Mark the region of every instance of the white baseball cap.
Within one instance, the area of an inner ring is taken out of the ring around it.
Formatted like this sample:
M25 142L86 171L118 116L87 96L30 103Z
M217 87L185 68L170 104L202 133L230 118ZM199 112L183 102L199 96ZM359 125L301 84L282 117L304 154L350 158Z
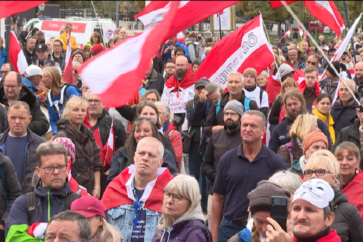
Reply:
M27 67L24 74L25 74L26 77L30 77L39 75L42 76L43 74L42 69L38 66L35 65L31 65Z
M331 186L325 181L321 179L312 179L310 180L305 182L295 191L294 196L292 203L298 199L302 199L308 202L317 207L322 209L329 206L329 202L333 201L334 196L334 192Z

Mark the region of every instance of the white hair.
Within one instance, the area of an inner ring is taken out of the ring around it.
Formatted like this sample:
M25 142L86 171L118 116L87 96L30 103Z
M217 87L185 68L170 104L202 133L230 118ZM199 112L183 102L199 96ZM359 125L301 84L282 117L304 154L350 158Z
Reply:
M231 75L238 75L240 78L242 82L243 85L244 81L244 78L242 74L238 72L230 72L227 78L227 81Z
M166 115L170 115L169 120L169 122L172 122L173 118L173 114L170 109L167 103L162 101L157 101L159 102L155 102L155 106L161 106L163 107L163 111L165 114Z
M296 174L288 171L281 171L274 173L274 175L270 177L268 181L276 184L284 188L289 190L291 194L294 194L296 190L300 187L303 182L299 175Z
M148 143L153 142L159 143L157 144L159 145L158 150L159 158L162 159L164 155L164 147L162 143L160 141L153 137L145 137L143 138L139 141L137 145L136 150L138 150L138 148L142 143L146 142L146 144L143 145L146 145Z
M210 94L219 93L219 86L216 84L214 83L210 83L206 85L205 89L208 93L210 96Z
M263 75L267 77L265 78L268 78L268 75L266 71L262 71L259 75Z
M347 85L350 84L351 89L353 93L356 92L357 88L357 86L355 82L356 81L354 81L350 79L347 78L343 80ZM344 84L340 84L342 85L346 86Z

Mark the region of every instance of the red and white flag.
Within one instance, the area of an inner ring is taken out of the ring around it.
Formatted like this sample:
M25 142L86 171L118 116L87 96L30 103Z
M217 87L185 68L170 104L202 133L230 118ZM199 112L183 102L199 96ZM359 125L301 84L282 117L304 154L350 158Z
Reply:
M284 6L281 2L281 1L274 0L270 0L270 3L272 8L276 8ZM296 0L294 1L285 1L287 5L291 4L295 2L299 2Z
M16 36L12 30L10 34L9 53L9 61L14 67L15 71L21 74L24 74L25 71L28 66L26 59L26 58Z
M222 11L226 8L241 1L212 1L214 2L206 1L180 1L179 10L178 8L177 17L172 23L171 29L165 38L168 39L183 30L200 22L214 14L218 12ZM167 9L173 1L151 1L140 13L134 16L134 17L139 19L144 25L146 27L150 24L153 18L162 12L164 12L166 7Z
M282 38L284 38L290 36L290 35L292 31L291 29L287 29L289 30L286 32Z
M274 55L269 42L266 37L264 30L262 16L259 15L221 40L214 46L200 66L198 70L195 74L198 79L205 77L212 82L222 86L226 88L227 78L230 72L237 71L241 73L247 68L254 68L259 73L267 68L274 60Z
M114 130L113 119L112 122L108 139L104 147L105 155L106 153L105 159L103 162L102 166L104 167L109 164L111 163L112 157L115 151L115 143Z
M307 33L303 31L303 29L299 26L298 25L298 29L300 37L303 38L303 36L307 36Z
M163 42L169 32L174 21L178 21L183 18L177 18L177 12L180 2L176 1L170 3L170 9L165 7L165 11L156 16L154 20L145 31L138 35L129 38L113 47L113 48L103 52L95 57L86 62L81 66L77 70L82 79L87 83L92 91L99 95L105 106L112 107L119 107L125 105L128 101L132 99L139 88L151 59L152 59L159 44Z
M342 33L345 28L344 23L344 21L336 7L333 1L304 1L304 5L308 8L312 16L319 20L321 23L327 26L335 32L337 37L339 37Z
M71 158L69 158L68 163L67 170L68 178L68 182L72 191L79 194L87 196L90 195L87 193L87 189L82 186L80 186L76 180L72 177L71 171L72 161L71 163Z
M40 5L49 1L0 1L0 19L3 18L9 17L16 14L26 11L32 8Z
M74 80L73 71L72 55L71 54L72 50L71 49L71 42L68 34L67 43L67 48L65 62L64 69L64 73L62 79L63 82L72 83L70 84L75 84Z

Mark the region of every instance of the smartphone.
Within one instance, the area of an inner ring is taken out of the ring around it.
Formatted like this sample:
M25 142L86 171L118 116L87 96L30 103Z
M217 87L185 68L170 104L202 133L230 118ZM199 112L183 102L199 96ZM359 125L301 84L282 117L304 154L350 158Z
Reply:
M272 196L271 199L271 204L270 217L276 221L285 232L287 231L286 225L288 210L287 206L288 204L288 200L286 197L276 196Z
M44 61L40 61L39 59L39 66L44 66Z

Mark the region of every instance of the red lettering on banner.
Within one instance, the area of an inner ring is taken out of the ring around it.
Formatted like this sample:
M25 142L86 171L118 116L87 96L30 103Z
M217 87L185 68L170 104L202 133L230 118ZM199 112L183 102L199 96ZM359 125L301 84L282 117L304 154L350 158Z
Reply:
M42 31L60 31L61 28L65 27L66 23L71 23L73 26L72 32L79 33L84 33L87 24L85 23L71 22L61 21L43 20L42 25Z

